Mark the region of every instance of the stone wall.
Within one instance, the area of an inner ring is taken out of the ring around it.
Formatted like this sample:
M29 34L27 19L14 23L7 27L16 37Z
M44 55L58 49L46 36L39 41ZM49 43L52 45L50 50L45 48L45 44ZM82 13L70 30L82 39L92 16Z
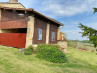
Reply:
M49 39L50 35L49 37L50 29L50 25L51 24L47 23L47 27L46 34L46 44L49 44Z
M33 44L32 42L33 42L34 29L34 16L29 16L29 19L27 27L27 31L26 42L25 48L26 46L26 48Z
M2 10L0 8L0 22L1 20L1 14ZM0 28L0 33L2 33L2 30Z
M58 41L57 44L61 46L59 47L65 48L66 50L67 46L67 41Z
M20 3L0 3L0 6L4 7L8 7L17 8L24 8L24 6Z

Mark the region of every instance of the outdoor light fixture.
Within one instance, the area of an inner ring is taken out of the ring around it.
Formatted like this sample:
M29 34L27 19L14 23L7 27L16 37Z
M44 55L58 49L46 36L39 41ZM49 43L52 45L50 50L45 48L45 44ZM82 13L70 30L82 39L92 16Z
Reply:
M21 13L17 15L21 18L25 18L25 15Z
M29 22L30 20L30 18L26 17L23 13L19 13L18 16L21 18L26 18Z

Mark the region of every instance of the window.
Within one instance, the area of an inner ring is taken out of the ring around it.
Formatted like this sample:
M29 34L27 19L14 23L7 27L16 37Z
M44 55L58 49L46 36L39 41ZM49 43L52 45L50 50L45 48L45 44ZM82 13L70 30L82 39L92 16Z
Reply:
M40 28L38 28L38 40L42 40L42 29Z
M52 32L51 35L51 40L54 41L55 41L55 32Z

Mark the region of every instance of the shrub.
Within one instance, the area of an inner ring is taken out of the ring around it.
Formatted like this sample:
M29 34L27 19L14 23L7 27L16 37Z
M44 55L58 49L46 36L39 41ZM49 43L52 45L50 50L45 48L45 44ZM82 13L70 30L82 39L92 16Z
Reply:
M24 49L24 54L27 55L32 55L32 50L30 49Z
M94 52L94 50L90 51L93 52Z
M31 44L28 48L24 49L24 54L27 55L32 55L33 47Z
M55 63L62 63L66 62L66 58L64 53L60 50L58 48L60 47L58 45L54 45L48 44L50 45L43 44L42 45L38 45L37 49L37 53L36 57L42 59Z
M31 45L26 49L31 49L33 52L33 46Z

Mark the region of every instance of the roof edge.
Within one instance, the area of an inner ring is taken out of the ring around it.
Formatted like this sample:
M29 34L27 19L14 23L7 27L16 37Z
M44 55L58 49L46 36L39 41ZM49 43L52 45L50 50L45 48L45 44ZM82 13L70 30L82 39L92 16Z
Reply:
M32 12L41 16L42 17L46 18L46 19L51 21L59 25L60 26L64 26L64 24L60 23L60 22L53 19L44 15L37 11L31 8L30 9L24 8L17 8L5 7L1 7L0 5L0 9L4 9L13 10L17 10L28 11Z

